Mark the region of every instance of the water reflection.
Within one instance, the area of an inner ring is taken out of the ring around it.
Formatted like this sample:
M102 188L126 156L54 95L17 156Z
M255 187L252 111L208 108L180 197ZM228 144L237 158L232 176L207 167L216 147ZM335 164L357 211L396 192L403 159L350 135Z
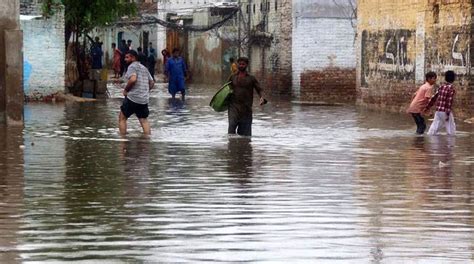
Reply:
M151 172L152 152L151 154L152 143L150 139L145 137L134 139L132 139L120 142L121 147L120 150L120 156L123 169L122 175L124 182L123 184L125 188L123 196L125 197L144 198L150 195L147 183L151 183L151 177L150 179Z
M454 159L455 153L463 146L457 145L453 137L414 137L407 141L402 138L389 139L398 143L399 147L386 148L387 144L380 140L367 139L362 141L363 148L358 156L359 169L357 173L361 190L358 193L359 199L366 204L370 219L367 230L372 244L371 254L374 262L378 263L386 261L409 261L420 256L424 259L438 259L442 261L447 261L471 256L473 226L472 221L473 208L471 203L472 193L468 186L472 186L472 173L465 171L457 165ZM459 248L463 248L464 256L459 257ZM454 242L456 248L451 247Z
M24 172L22 164L23 162L23 151L24 147L23 143L22 128L7 128L0 125L0 138L5 139L0 142L0 224L0 263L20 263L21 259L18 247L21 244L20 233L22 221L21 216L23 212L24 196Z
M253 175L254 175L253 158L253 152L250 138L240 137L230 137L227 146L227 150L225 153L226 155L222 157L227 161L227 169L230 175L235 178L236 181L243 185L244 185L250 182Z
M309 106L274 100L269 105L255 108L254 138L227 137L227 119L225 113L215 113L207 106L214 90L194 88L184 105L170 103L166 90L153 90L150 103L152 135L144 139L136 119L130 119L131 133L125 138L120 137L116 128L120 101L120 91L110 91L115 98L87 104L26 105L26 128L22 131L0 131L6 138L0 145L0 262L37 262L41 263L81 261L86 262L187 262L276 262L339 263L468 262L472 260L474 227L473 177L474 165L472 129L461 126L457 138L414 136L410 117L361 110L351 107Z

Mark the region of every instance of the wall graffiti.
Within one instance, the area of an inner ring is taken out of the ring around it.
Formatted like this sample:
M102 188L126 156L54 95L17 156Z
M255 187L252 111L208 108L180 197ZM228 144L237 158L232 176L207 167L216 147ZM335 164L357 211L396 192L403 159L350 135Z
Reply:
M414 80L415 76L415 71L416 53L421 51L416 51L416 39L415 31L411 30L386 30L377 32L362 31L361 56L361 82L364 87L368 82L372 78L399 80ZM425 48L424 52L425 64L424 72L433 71L441 75L446 71L451 70L455 72L460 76L470 75L472 71L470 57L470 32L462 27L444 27L435 30L425 36Z
M415 48L415 32L410 30L401 30L386 30L374 33L363 31L362 38L362 68L361 75L362 85L367 84L367 79L372 76L376 76L391 79L396 79L403 80L414 79L415 75L415 53L413 52Z
M435 34L427 39L427 68L438 73L442 73L448 70L451 70L455 72L459 75L470 75L471 71L470 52L470 34L466 31L462 30L462 28L451 28L444 28L435 32Z

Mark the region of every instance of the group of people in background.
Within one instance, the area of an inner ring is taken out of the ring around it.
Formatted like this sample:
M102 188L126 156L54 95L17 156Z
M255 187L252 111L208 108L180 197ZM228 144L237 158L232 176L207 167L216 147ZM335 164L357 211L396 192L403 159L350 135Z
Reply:
M425 82L415 93L407 112L411 114L413 117L417 126L416 134L423 134L426 129L426 124L423 115L429 115L430 107L435 106L436 110L434 115L434 119L428 131L427 135L437 135L440 129L444 127L446 130L447 134L453 136L456 132L456 127L452 110L455 93L455 89L453 85L456 77L455 73L452 71L447 71L445 74L445 82L440 86L436 92L434 92L434 86L437 80L437 74L433 72L428 72L425 76Z
M133 50L132 40L122 40L118 47L116 43L112 43L113 57L113 61L112 68L114 72L114 78L122 77L127 70L128 65L125 58L127 52ZM138 61L147 68L149 72L153 79L154 79L155 68L157 57L156 51L153 47L151 42L150 42L147 50L143 50L140 46L136 50L138 57Z

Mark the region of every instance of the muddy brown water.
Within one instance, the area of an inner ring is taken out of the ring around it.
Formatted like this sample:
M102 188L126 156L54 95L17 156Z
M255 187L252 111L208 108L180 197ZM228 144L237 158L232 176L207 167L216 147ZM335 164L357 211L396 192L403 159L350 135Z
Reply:
M215 88L191 88L186 103L170 102L162 86L153 92L151 103L152 136L143 139L138 122L133 118L129 121L129 136L124 139L119 137L116 125L120 102L120 91L112 87L112 98L94 103L26 104L24 129L0 127L0 223L0 263L71 263L164 263L181 262L325 263L469 263L474 261L474 134L472 126L458 123L459 133L455 138L445 136L431 137L414 135L414 123L409 116L367 111L350 106L310 106L275 100L263 107L255 107L253 138L228 137L226 114L213 112L207 105Z

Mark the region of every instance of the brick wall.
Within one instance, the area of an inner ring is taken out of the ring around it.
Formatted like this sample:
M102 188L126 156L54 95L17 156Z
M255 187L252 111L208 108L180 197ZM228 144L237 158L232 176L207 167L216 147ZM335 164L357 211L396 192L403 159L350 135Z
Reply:
M355 68L352 69L348 68L328 67L321 71L316 70L314 71L309 70L301 73L300 78L300 84L301 88L299 97L300 101L309 102L340 103L354 103L356 96L355 82L356 76L356 72Z
M454 70L459 77L455 84L457 91L454 108L455 116L462 118L472 117L474 113L474 93L472 75L472 37L472 26L471 1L463 0L439 1L420 1L402 0L383 3L375 0L360 1L358 8L358 50L357 84L358 94L357 103L372 108L403 112L410 102L411 96L424 81L424 74L429 71L434 71L440 76L438 83L444 82L443 74L446 70Z
M355 70L356 66L355 45L355 32L350 19L342 14L334 14L334 17L325 18L318 14L309 17L296 14L293 32L293 95L297 98L303 101L323 101L337 103L346 103L355 101L356 88L356 79Z
M58 12L54 17L47 19L42 18L27 20L21 20L21 25L24 35L24 62L25 66L24 81L24 91L26 98L34 100L40 100L53 94L64 91L65 83L65 64L64 17L62 12Z

